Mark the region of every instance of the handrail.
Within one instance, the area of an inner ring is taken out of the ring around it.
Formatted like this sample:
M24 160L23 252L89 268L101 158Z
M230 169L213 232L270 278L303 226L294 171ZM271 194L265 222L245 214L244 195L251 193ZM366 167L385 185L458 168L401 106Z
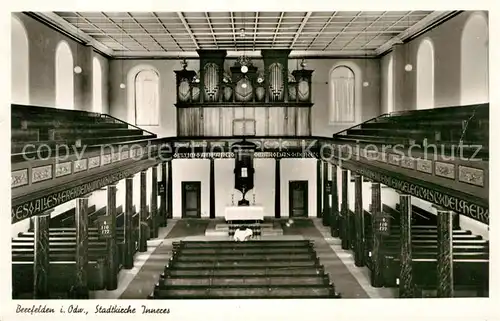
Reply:
M132 124L125 121L117 118L109 114L101 114L101 115L112 118L113 119L118 122L126 124L135 128L141 130L157 137L157 135L156 134L145 129L144 129Z
M470 111L472 107L476 109L480 108L484 108L489 110L489 103L481 103L479 104L471 104L467 105L455 106L435 108L415 110L408 110L394 111L390 113L389 112L390 116L402 116L406 115L430 113L432 114L439 113L444 113L450 111L457 111L461 110Z
M387 113L383 113L385 114L382 114L372 118L365 121L352 126L346 129L344 129L338 132L333 134L332 137L334 137L341 134L342 133L354 128L362 125L375 120L379 118L385 117L391 114Z
M156 134L132 124L117 118L109 114L105 113L100 113L92 111L81 110L77 110L61 109L53 107L45 106L30 105L18 104L11 104L11 111L13 107L21 110L24 109L28 111L32 111L34 112L39 111L63 114L70 115L87 115L93 117L101 117L103 116L108 117L120 123L126 124L135 128L156 136Z

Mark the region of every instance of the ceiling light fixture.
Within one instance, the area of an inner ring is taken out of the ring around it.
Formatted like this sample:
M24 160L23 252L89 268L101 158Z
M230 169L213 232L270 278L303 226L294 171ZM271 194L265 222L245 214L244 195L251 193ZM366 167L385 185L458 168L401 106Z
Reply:
M410 72L413 70L413 67L411 63L409 62L405 65L405 71ZM407 60L408 62L410 60L409 53L410 42L408 42L408 44L407 48L405 48L407 52L406 57L407 55ZM410 26L410 13L408 15L408 27L407 31L409 30Z
M245 28L240 28L240 37L245 37L246 33L245 35Z
M80 74L82 72L82 68L77 64L74 68L74 73L76 74ZM77 29L77 38L79 39L78 35L79 33L79 19L77 15L76 27ZM78 51L79 44L77 41L76 48L76 60L80 59L79 58Z
M123 81L124 67L124 63L122 58L121 63L121 75L122 81L119 86L121 89L125 89L126 87L125 83ZM123 20L122 18L121 25L121 42L120 44L123 48Z
M365 17L365 23L364 32L363 30L365 40L364 49L365 56L364 60L365 68L364 77L368 78L367 73L368 75L367 69L368 71L367 63L368 65L367 48L368 43L367 36L367 32L368 26L366 16ZM367 87L370 85L369 81L366 80L362 83L363 87Z

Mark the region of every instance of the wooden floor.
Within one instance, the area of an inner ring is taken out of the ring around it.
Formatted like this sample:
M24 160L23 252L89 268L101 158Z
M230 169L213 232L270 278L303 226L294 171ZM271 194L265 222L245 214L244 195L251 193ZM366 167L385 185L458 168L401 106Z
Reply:
M144 253L137 253L134 262L134 268L130 270L122 270L119 275L118 289L113 291L97 291L91 293L91 297L97 299L146 299L151 292L159 276L172 254L172 243L184 240L212 240L217 238L205 237L205 230L209 224L209 220L178 220L174 219L169 221L168 227L161 228L157 240L148 241L148 250ZM343 298L391 298L395 297L394 289L379 289L371 287L369 279L369 272L367 268L359 268L354 266L353 254L349 251L342 250L340 246L340 239L330 237L328 227L323 227L320 219L312 219L298 220L290 227L284 226L284 235L265 238L274 239L309 239L314 241L316 253L325 267L325 271L330 274L330 280L336 285L336 291L341 293Z

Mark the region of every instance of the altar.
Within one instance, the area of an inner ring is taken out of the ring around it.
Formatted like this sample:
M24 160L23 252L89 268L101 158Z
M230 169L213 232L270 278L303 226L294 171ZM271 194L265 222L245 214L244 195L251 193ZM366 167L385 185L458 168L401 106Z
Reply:
M264 221L264 207L257 205L252 205L250 206L229 206L225 208L225 221Z

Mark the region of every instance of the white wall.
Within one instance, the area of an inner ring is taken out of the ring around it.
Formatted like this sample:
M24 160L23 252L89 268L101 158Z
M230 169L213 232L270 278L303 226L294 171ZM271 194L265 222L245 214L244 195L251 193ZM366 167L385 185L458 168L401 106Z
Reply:
M308 217L316 217L316 200L317 196L316 179L316 159L282 159L280 164L281 176L281 217L289 217L289 181L298 180L308 180Z
M461 44L461 71L461 104L465 105L469 104L489 102L489 93L488 46L488 21L486 15L481 12L476 12L470 16L465 24L462 35Z
M210 161L206 159L194 160L175 159L173 163L173 216L178 218L182 216L181 181L201 181L201 207L202 217L209 217L209 197ZM281 159L281 216L289 217L288 194L289 181L296 180L308 180L308 205L309 217L316 217L316 159ZM247 193L246 199L253 203L253 196L255 193L255 203L264 207L265 215L274 218L275 198L275 159L254 159L254 167L256 171L254 179L254 189ZM223 217L225 208L231 205L232 199L234 193L234 203L241 199L241 193L234 189L234 159L217 159L214 164L215 174L215 203L216 217Z
M208 159L176 159L172 161L173 196L173 217L178 218L182 217L182 198L181 181L201 181L201 217L209 217L209 194L210 164Z
M250 194L255 193L255 203L264 207L265 216L274 217L275 213L275 163L275 159L254 159L255 176L254 181L254 190L249 192ZM281 188L282 190L284 175L282 171L281 181L282 180ZM251 194L248 199L252 201ZM282 159L280 165L283 166L283 161ZM234 183L234 174L232 177ZM288 203L288 195L286 199Z
M393 50L381 58L381 111L387 111L387 89L388 84L387 67L391 55L394 60L393 83L395 90L395 111L417 109L418 73L419 68L417 60L418 51L422 42L428 40L432 41L434 57L434 81L433 104L435 108L489 102L489 96L488 81L489 77L488 60L488 11L465 11L425 33ZM404 66L408 63L413 64L413 70L409 72L404 71ZM422 82L424 86L431 82ZM427 106L431 104L424 101Z
M24 25L16 16L11 16L11 52L12 50L11 59L11 92L12 96L11 99L12 103L25 104L29 104L29 46L27 34Z
M225 212L225 208L232 205L232 199L231 195L234 194L234 204L237 205L237 202L240 198L241 193L237 192L234 188L234 174L233 172L235 161L234 159L216 159L214 164L215 176L215 203L216 217L223 217ZM205 197L203 194L201 198Z

